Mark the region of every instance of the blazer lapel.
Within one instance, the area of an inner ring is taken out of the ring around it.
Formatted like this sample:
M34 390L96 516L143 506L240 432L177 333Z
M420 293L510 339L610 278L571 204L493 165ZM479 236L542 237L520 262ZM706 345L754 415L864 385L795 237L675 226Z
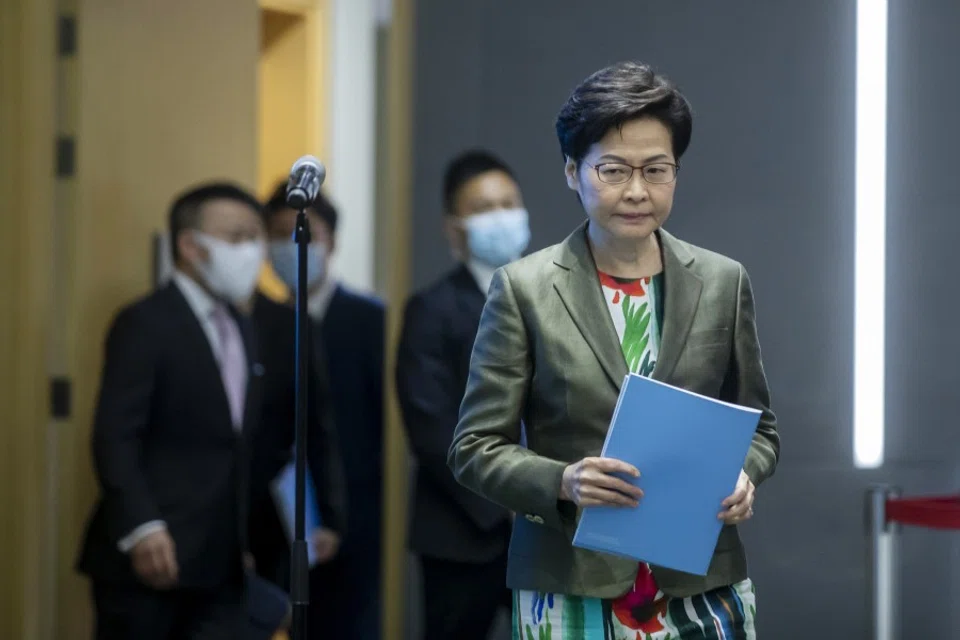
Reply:
M472 332L476 332L486 299L486 295L480 288L473 275L465 265L461 265L451 276L451 283L457 292L455 299L462 317L469 320L469 328Z
M218 392L216 396L223 412L227 419L226 424L230 425L230 407L218 362L208 337L189 303L175 283L169 283L171 295L183 326L183 330L180 334L183 341L185 352L193 354L197 366L207 371L202 374L203 380L211 380L211 390L215 388Z
M554 281L554 287L560 297L565 308L582 336L596 356L611 382L619 390L628 371L619 340L599 283L596 266L586 241L586 223L565 240L555 261L560 270Z
M659 235L662 252L664 281L663 291L664 317L658 358L651 376L654 379L665 382L670 378L684 346L696 313L702 290L702 280L688 268L694 258L680 242L666 231L660 230Z
M619 390L628 371L619 340L598 280L596 266L586 241L586 225L582 225L562 244L555 264L562 270L553 283L567 312L594 353L612 383ZM683 348L697 309L702 289L702 280L688 268L694 258L679 241L666 231L660 230L658 234L662 250L664 277L663 298L664 314L659 355L651 377L660 381L667 381L672 374Z

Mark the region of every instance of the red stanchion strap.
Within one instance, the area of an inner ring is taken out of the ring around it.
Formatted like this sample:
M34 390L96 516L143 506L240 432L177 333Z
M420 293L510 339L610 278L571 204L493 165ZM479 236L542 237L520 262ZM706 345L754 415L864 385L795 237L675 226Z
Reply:
M960 495L951 496L918 498L888 499L886 503L886 517L888 522L897 522L903 524L935 529L949 529L960 530Z

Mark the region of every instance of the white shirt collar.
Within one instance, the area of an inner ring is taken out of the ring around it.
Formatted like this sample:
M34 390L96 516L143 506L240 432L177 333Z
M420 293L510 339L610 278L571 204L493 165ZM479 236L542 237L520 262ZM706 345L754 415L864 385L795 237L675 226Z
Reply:
M176 268L171 276L174 282L184 296L193 312L202 323L207 321L210 317L218 303L209 293L205 290L190 276Z
M310 293L307 302L308 314L317 322L322 321L338 284L338 280L331 272L327 276L315 292Z
M488 292L492 279L494 273L496 269L491 267L471 258L465 263L467 268L476 281L478 287L486 297Z

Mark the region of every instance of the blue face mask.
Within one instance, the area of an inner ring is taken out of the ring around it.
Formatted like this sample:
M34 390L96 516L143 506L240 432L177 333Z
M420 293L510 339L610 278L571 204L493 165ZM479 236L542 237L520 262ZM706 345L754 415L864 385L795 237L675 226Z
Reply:
M278 240L270 243L269 252L273 269L277 275L291 291L295 291L297 283L297 244L288 240ZM312 286L322 278L324 274L325 246L312 243L307 246L307 284L308 288Z
M472 215L464 219L463 224L466 231L468 248L472 257L490 267L499 268L520 257L529 244L530 236L528 213L522 208L498 210Z

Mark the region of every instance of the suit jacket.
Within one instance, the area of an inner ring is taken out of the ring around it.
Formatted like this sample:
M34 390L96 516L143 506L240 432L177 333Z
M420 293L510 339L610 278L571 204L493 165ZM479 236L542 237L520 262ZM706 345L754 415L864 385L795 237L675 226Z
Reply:
M498 270L493 281L473 353L470 376L448 462L463 485L519 513L510 546L508 577L509 587L596 597L618 597L632 587L637 569L637 562L573 547L571 541L580 512L573 503L558 500L564 467L583 458L600 454L627 367L600 285L583 225L563 242ZM745 269L735 261L679 240L660 230L664 273L664 316L661 345L652 378L701 394L759 409L763 412L743 469L757 486L773 473L779 456L779 440L760 354L751 286ZM705 578L652 566L659 587L670 596L687 596L747 578L745 553L735 526L723 527L709 571ZM519 418L525 419L528 448L520 447Z
M332 408L341 455L344 465L347 492L352 498L347 511L347 535L343 543L342 553L349 554L355 549L377 565L380 554L383 470L383 395L385 320L385 306L377 299L351 292L337 285L319 326L325 352L323 356L328 374Z
M509 512L495 502L502 502L487 493L485 498L457 482L446 463L470 369L470 359L486 297L466 267L460 266L430 287L412 297L406 307L397 360L396 383L405 425L418 465L410 538L412 549L429 557L465 562L486 562L506 551L509 539ZM520 414L510 415L518 429Z
M109 330L100 390L93 428L93 456L101 494L87 529L77 568L94 579L121 584L138 582L127 555L118 550L118 541L140 525L153 520L164 520L174 541L180 572L179 587L213 588L229 581L242 579L241 551L246 547L249 441L260 414L261 371L249 322L235 313L245 344L248 367L248 383L242 431L235 431L219 368L206 334L178 287L172 283L120 311Z
M270 491L270 484L282 468L291 461L295 437L296 341L296 313L294 308L257 295L252 315L257 331L260 358L264 368L261 424L253 439L251 482L251 514L250 533L253 552L259 563L273 564L279 555L284 562L289 553L286 536ZM344 535L346 528L346 494L342 461L339 454L331 397L325 369L321 364L322 340L315 330L309 334L307 390L307 462L314 483L322 524Z

